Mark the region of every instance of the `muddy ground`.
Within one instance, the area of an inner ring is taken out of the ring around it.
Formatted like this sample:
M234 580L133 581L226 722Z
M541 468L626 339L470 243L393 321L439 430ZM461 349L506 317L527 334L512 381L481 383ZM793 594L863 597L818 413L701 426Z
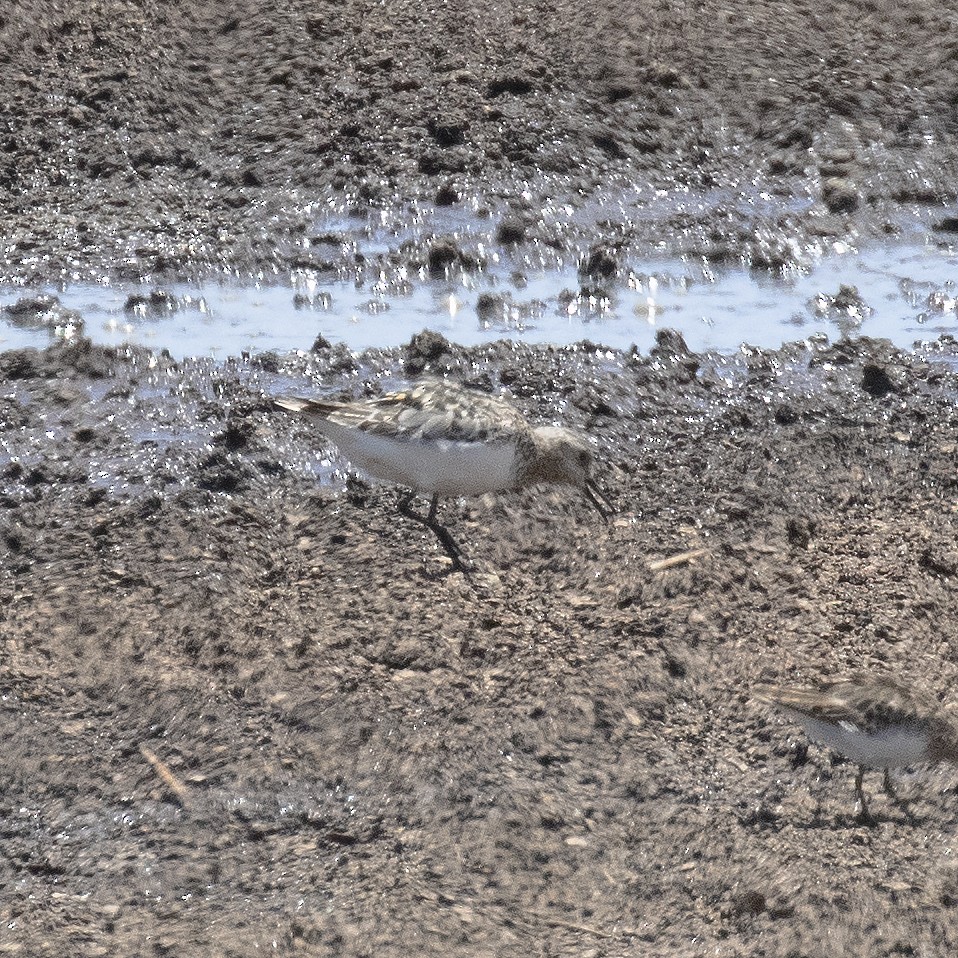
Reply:
M600 480L620 511L608 529L576 494L553 490L447 502L444 515L478 567L471 579L452 573L432 536L397 516L395 491L313 474L323 452L307 425L272 413L267 395L291 387L374 392L422 366L422 351L352 357L343 349L223 364L181 363L75 344L3 355L2 580L3 949L20 954L387 954L946 955L958 947L957 773L943 768L904 777L914 821L876 796L877 829L853 822L852 771L749 702L751 683L885 668L952 700L958 673L955 647L957 352L951 344L907 356L870 340L722 359L692 356L666 334L650 358L582 348L431 348L429 370L509 392L535 421L562 420L598 438ZM689 560L660 570L650 563L691 552Z
M694 356L666 332L651 355L503 343L467 350L428 336L401 350L352 355L342 344L212 363L74 341L0 357L0 955L389 955L946 956L958 949L958 769L940 768L901 774L911 818L874 791L874 829L853 820L852 769L749 701L751 684L886 669L945 701L957 702L958 346L947 340L907 353L875 341L809 342L729 357ZM589 250L590 272L615 285L632 250L645 245L774 267L813 243L883 234L910 217L946 241L955 225L958 30L945 3L445 3L104 3L8 3L0 13L5 149L0 163L5 279L24 282L339 268L318 212L399 222L432 203L487 215L501 243ZM446 502L443 515L478 567L470 579L450 571L432 536L396 515L397 491L348 474L304 423L272 412L270 396L286 391L369 394L427 371L507 394L536 422L563 422L596 437L598 479L619 510L607 528L575 493L556 489ZM694 197L683 215L628 216L603 199L628 182ZM430 236L390 251L397 262L449 265ZM558 233L538 214L567 195L581 197L581 217Z
M951 4L928 0L897 4L876 0L561 1L445 0L427 5L411 0L306 0L137 3L133 0L8 0L0 11L0 99L4 104L0 164L1 279L34 282L60 278L227 275L356 268L354 249L332 242L324 211L338 215L333 237L372 220L397 236L387 258L415 264L429 260L430 229L404 245L412 212L438 208L479 218L505 244L549 249L588 263L589 248L656 250L775 268L839 241L887 235L917 222L956 231L954 204L958 180L958 15ZM482 255L467 241L464 257ZM638 188L637 202L618 202Z

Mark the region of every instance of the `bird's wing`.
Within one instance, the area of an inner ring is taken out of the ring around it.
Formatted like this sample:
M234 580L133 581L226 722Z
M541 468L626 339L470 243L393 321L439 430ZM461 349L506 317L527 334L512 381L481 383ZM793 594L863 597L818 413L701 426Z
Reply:
M754 687L752 696L763 703L778 707L798 715L829 722L846 722L860 728L861 717L857 710L850 708L843 702L818 689L802 689L768 685Z
M338 425L351 427L379 436L425 440L440 439L465 442L513 440L519 434L528 432L530 427L522 415L504 400L441 380L426 380L407 389L388 393L378 397L343 403L286 397L276 401L277 406L290 411L301 412L320 420L327 420Z
M885 678L861 678L828 683L816 688L801 689L772 686L759 686L753 692L755 698L799 715L813 719L852 726L863 731L873 732L896 724L925 725L935 711L916 698L909 688L897 681Z
M859 726L870 731L876 731L891 725L909 725L924 728L941 711L937 703L917 695L911 687L888 676L864 677L834 684L831 688L834 696L841 699L860 714Z

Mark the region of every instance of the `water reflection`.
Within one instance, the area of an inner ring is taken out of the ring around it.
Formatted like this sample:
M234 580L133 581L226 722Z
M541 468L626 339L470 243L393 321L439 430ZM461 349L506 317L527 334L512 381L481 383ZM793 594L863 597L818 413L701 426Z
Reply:
M823 259L812 271L777 274L664 259L631 265L610 282L584 282L574 268L538 268L500 256L486 260L474 270L452 263L439 277L425 269L411 276L406 265L386 266L367 278L301 270L279 283L247 286L213 283L161 287L77 285L64 289L0 290L0 307L14 306L28 296L57 295L61 313L82 316L84 334L105 345L135 342L176 356L210 356L221 359L247 351L308 349L318 336L356 348L398 346L427 326L466 346L503 337L560 344L589 339L614 347L650 349L658 326L676 327L693 350L735 351L743 342L767 348L822 330L833 338L850 333L888 338L900 346L958 332L956 305L958 254L954 248L911 244L848 252ZM22 312L0 312L0 349L46 345L63 324L23 323Z

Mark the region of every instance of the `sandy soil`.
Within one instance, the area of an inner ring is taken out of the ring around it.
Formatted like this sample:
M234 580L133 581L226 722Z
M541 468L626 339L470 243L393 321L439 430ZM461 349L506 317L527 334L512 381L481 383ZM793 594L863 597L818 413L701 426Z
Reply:
M749 701L752 683L887 669L946 701L956 701L958 349L951 341L906 354L873 340L809 343L726 358L692 355L667 331L651 355L499 343L468 351L435 338L355 357L341 346L211 364L75 342L0 355L0 955L389 955L946 956L958 949L957 770L942 767L901 776L911 819L873 790L877 828L854 823L851 769ZM610 283L632 243L778 263L797 237L877 234L907 208L946 228L955 190L956 16L939 3L568 4L252 3L103 3L8 4L0 15L0 82L7 107L1 177L7 279L188 275L301 265L317 209L337 195L356 212L412 202L481 203L507 223L501 242L572 242L540 233L535 211L565 190L596 197L626 179L704 191L700 218L578 223ZM269 396L286 391L375 392L426 370L507 394L536 422L562 421L597 438L599 480L619 511L608 529L576 494L551 489L445 503L444 515L479 567L472 580L450 572L432 536L396 515L396 490L313 468L327 453L305 423L273 413ZM774 201L739 203L762 187Z

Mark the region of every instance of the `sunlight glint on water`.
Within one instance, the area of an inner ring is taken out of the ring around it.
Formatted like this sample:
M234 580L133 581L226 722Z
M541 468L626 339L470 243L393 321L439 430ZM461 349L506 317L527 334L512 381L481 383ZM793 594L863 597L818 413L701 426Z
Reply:
M945 334L958 335L958 256L954 249L909 245L836 255L821 262L812 272L779 277L743 269L721 269L667 259L634 265L626 280L607 285L611 297L579 295L581 284L574 270L516 270L516 264L500 262L481 272L452 274L447 280L406 276L402 269L357 286L353 280L325 281L303 272L281 285L245 287L213 283L164 286L176 309L124 310L128 296L151 291L141 286L73 286L66 289L0 290L0 306L40 292L57 294L64 306L79 311L86 321L85 334L103 345L132 342L180 356L210 356L221 359L247 351L308 349L319 335L355 349L398 346L426 326L465 346L501 338L565 344L584 339L623 349L635 343L643 353L653 345L657 328L678 328L692 349L732 352L743 343L769 348L822 331L834 340L844 333L886 337L902 347ZM54 336L49 330L18 328L0 314L0 349L46 345ZM836 294L842 285L856 287L867 309L864 317L816 306Z

